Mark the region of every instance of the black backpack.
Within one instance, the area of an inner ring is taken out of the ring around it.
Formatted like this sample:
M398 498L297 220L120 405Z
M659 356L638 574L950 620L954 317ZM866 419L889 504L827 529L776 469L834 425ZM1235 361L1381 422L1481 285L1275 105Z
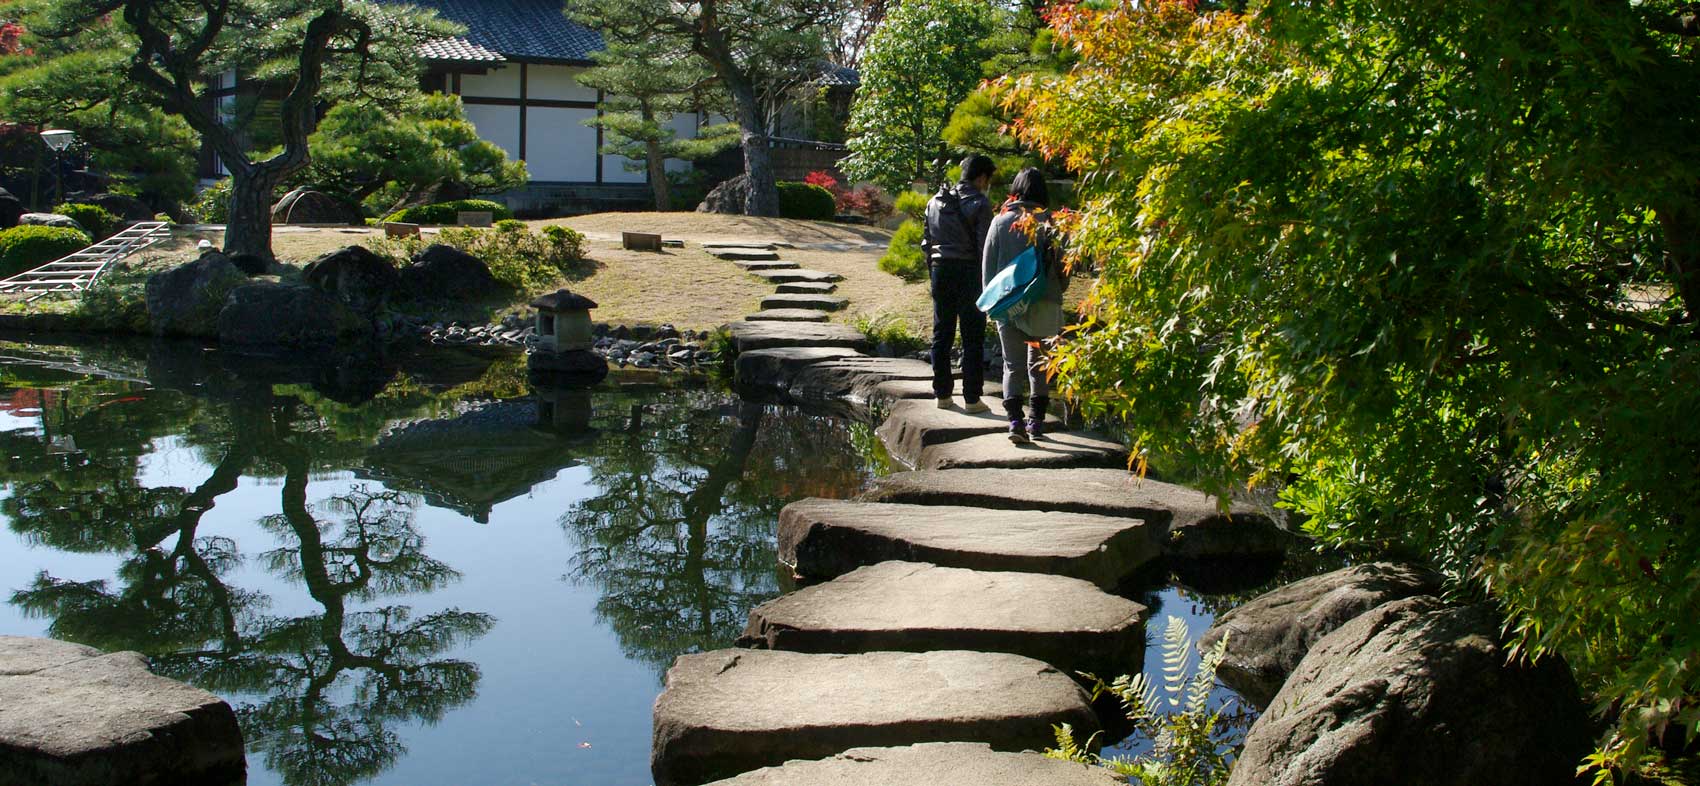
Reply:
M981 252L973 238L967 217L963 212L961 196L950 185L944 185L929 201L926 207L922 248L927 260L931 262L940 258L978 260Z

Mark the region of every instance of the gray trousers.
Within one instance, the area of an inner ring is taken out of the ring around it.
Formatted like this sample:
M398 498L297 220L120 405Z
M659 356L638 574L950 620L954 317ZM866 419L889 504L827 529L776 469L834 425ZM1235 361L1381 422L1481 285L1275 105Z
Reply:
M997 328L1003 357L1003 395L1006 400L1022 398L1030 393L1034 397L1049 397L1050 385L1045 369L1047 357L1039 338L1030 336L1012 324L999 323Z

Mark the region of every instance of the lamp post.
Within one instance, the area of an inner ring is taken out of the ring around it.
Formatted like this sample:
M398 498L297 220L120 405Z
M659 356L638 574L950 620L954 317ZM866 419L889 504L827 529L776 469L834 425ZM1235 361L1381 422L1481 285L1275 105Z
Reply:
M62 155L76 140L76 134L70 130L51 129L42 131L40 135L44 142L54 154L54 176L56 191L56 202L64 199L64 193L62 179Z

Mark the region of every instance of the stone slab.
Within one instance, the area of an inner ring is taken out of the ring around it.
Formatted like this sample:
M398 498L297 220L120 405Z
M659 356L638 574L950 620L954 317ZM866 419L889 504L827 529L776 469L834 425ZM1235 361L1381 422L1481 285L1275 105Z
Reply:
M777 285L777 292L783 294L831 294L837 291L837 285L829 282L815 282L802 281L798 282L785 282Z
M1162 524L1169 530L1164 549L1175 557L1239 557L1280 554L1289 548L1294 538L1269 517L1243 504L1235 504L1223 513L1216 498L1196 490L1135 475L1126 469L1008 469L988 468L903 472L875 479L868 490L859 497L862 501L971 506L1012 510L1051 510L1139 518Z
M227 703L206 691L150 673L143 656L133 652L105 654L90 647L44 639L0 635L0 783L68 786L215 784L239 783L245 770L244 745L234 712Z
M837 311L848 305L848 299L840 296L830 295L796 294L776 294L762 298L760 304L763 309L813 309L823 311Z
M1016 654L1044 661L1067 673L1121 674L1139 670L1143 655L1145 607L1079 579L1033 573L981 571L891 560L857 569L838 578L779 597L755 607L737 643L742 646L816 653L841 653L959 649Z
M1107 769L1045 757L1041 754L993 751L988 745L971 743L925 743L905 747L853 749L824 760L795 760L776 767L763 768L727 780L717 781L711 786L1126 786L1126 780Z
M726 326L732 337L735 346L739 352L780 347L841 347L860 351L870 349L871 345L866 336L850 327L834 324L788 323L772 322L737 322Z
M777 252L771 250L744 248L733 248L728 247L708 249L708 253L722 260L735 261L774 261L779 259Z
M751 275L761 278L772 284L803 282L832 283L844 280L843 276L836 273L807 269L751 271Z
M929 377L926 381L897 379L878 383L866 392L861 394L869 406L888 410L898 402L907 399L933 399L934 395ZM996 379L988 379L983 382L983 401L994 408L1002 398L1001 382ZM965 404L957 394L956 404L959 408ZM960 382L953 389L960 394Z
M1012 444L1004 433L989 434L923 447L910 466L916 469L1025 468L1097 468L1125 467L1129 453L1120 443L1090 431L1050 433L1028 444Z
M750 250L773 251L778 249L778 245L771 243L743 242L735 241L708 241L701 244L704 249L712 251L719 250Z
M854 748L934 742L981 742L997 750L1039 749L1054 742L1052 725L1069 722L1082 740L1100 728L1085 693L1070 677L1039 661L1014 655L957 651L828 655L759 650L723 650L680 656L666 675L666 687L655 703L651 766L656 786L692 786L797 759L819 759Z
M811 322L827 322L831 316L825 311L793 308L771 308L745 316L745 321Z
M735 380L740 388L773 390L783 392L789 385L792 378L807 366L839 358L861 358L868 357L852 349L840 347L799 347L792 346L748 350L739 354L735 362Z
M801 268L797 263L779 260L764 260L760 261L746 260L734 260L734 265L747 271L790 270Z
M891 405L887 418L876 432L894 458L910 466L916 465L927 447L989 434L1003 435L1007 443L1008 421L1000 402L984 396L981 401L989 406L989 411L971 415L957 408L941 409L930 399L902 400ZM1066 430L1066 425L1052 414L1046 417L1047 428L1053 433Z
M791 398L801 401L815 401L843 399L853 403L866 403L865 391L886 381L897 380L920 381L927 385L930 394L932 371L929 364L914 359L874 357L849 357L833 359L801 368L787 383L786 389Z
M804 580L830 580L866 565L899 560L989 571L1013 571L1067 576L1084 580L1105 588L1116 588L1160 556L1161 527L1139 519L1057 512L1005 511L953 506L932 506L807 499L787 505L779 514L779 559Z

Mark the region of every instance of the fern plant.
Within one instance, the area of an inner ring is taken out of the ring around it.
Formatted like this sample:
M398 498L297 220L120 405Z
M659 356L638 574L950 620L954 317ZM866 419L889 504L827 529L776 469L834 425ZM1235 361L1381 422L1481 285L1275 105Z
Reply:
M1221 721L1228 705L1212 710L1209 703L1217 669L1225 653L1227 636L1203 654L1196 670L1189 676L1186 661L1194 644L1183 619L1171 616L1164 633L1162 686L1153 685L1144 674L1124 675L1109 683L1091 674L1082 674L1093 683L1093 701L1108 693L1118 698L1137 733L1153 741L1151 752L1130 758L1100 756L1090 752L1092 740L1078 743L1069 724L1054 727L1058 747L1045 751L1048 757L1104 766L1145 786L1219 786L1227 782L1232 763L1230 736Z

